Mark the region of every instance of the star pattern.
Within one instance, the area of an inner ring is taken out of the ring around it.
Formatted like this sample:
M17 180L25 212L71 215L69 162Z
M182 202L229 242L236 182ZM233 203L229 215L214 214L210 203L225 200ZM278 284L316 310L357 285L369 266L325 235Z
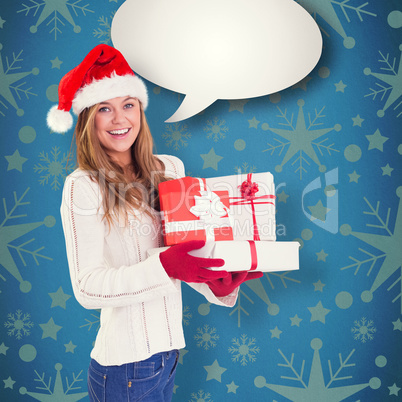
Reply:
M24 83L22 83L17 86L15 84L31 74L36 75L39 73L39 69L35 67L29 72L21 72L18 63L22 62L22 50L17 54L13 53L13 57L10 61L7 56L4 63L2 54L0 52L0 96L2 97L15 109L18 116L23 116L24 110L20 108L17 103L16 98L21 99L21 95L23 95L27 98L35 94L28 89L23 89ZM4 48L0 43L0 51ZM0 104L5 105L1 101ZM14 72L16 70L19 72Z
M378 73L372 72L370 68L365 68L363 71L365 75L370 75L376 78L382 82L389 85L389 87L384 87L380 85L381 90L382 94L381 99L383 99L388 91L389 93L383 108L377 111L377 115L382 118L385 114L385 111L392 105L397 102L402 95L402 45L399 45L400 56L399 63L396 71L395 66L395 60L391 68L387 69L389 73ZM384 55L380 52L382 59L379 61L383 62L388 63L389 57ZM379 91L375 90L372 90L372 93L366 96L372 95L374 100ZM395 110L400 104L400 103L395 106ZM400 112L397 116L399 117L401 114Z
M339 82L334 84L336 89L336 92L340 92L344 93L344 91L347 86L347 85L344 84L342 80L340 81Z
M396 195L399 200L395 223L393 232L389 227L389 218L384 222L382 218L379 214L379 204L374 208L366 198L364 198L369 208L364 214L371 215L379 221L380 225L367 224L367 226L372 226L381 229L386 234L376 234L353 231L350 225L345 224L340 227L340 231L342 235L347 236L351 235L384 253L379 257L385 257L373 283L370 289L362 292L361 297L364 302L368 303L372 301L374 292L389 278L396 272L402 269L402 250L400 246L402 239L402 185L396 189ZM355 263L341 269L357 268L356 274L360 268L366 261L360 261L353 257L350 257ZM369 260L372 265L380 258L373 255ZM399 292L399 296L394 299L394 302L399 299L401 304L401 313L402 311L402 299ZM394 285L387 288L390 292ZM394 283L400 282L400 278Z
M232 383L226 385L228 389L227 393L232 393L236 394L236 392L239 387L239 386L234 383L234 381L230 382Z
M51 308L59 306L63 308L64 309L66 309L66 301L70 299L72 297L69 295L64 293L62 288L61 285L57 291L53 293L49 293L50 298L51 296L52 301Z
M24 200L24 199L29 190L29 187L21 196L17 196L14 192L14 204L10 209L10 213L7 212L7 201L3 197L3 205L6 212L5 218L0 225L0 260L3 266L20 284L20 290L25 293L29 292L32 287L30 282L23 279L23 278L14 259L14 254L10 251L16 248L19 252L21 260L26 264L24 258L21 258L21 252L31 254L38 266L38 259L41 258L49 260L52 259L40 253L42 248L32 251L24 247L33 240L25 242L17 246L13 242L36 229L44 224L48 227L52 227L55 223L55 219L51 216L46 217L43 222L24 223L19 225L11 224L8 222L16 217L23 217L27 216L23 214L17 215L16 212L20 207L30 204Z
M235 111L239 111L240 113L244 113L244 106L250 101L246 99L242 99L244 100L229 100L229 104L230 104L229 108L229 112Z
M321 364L320 351L323 344L320 338L316 338L311 341L311 347L314 351L310 372L307 385L304 381L303 373L304 367L304 360L300 374L294 367L294 354L289 360L280 349L279 351L286 362L277 366L291 368L294 377L281 377L300 383L296 386L292 386L275 384L268 384L264 377L260 376L255 379L255 384L258 388L265 387L277 393L294 402L315 401L336 402L340 402L364 389L368 387L378 388L379 381L378 378L372 378L369 383L338 386L331 386L334 381L346 379L344 378L337 378L337 376L342 369L342 366L337 373L331 373L331 379L325 384L323 369ZM346 364L350 359L354 351L352 351L346 359L339 358Z
M390 167L389 163L387 163L387 165L383 167L381 167L382 171L382 174L383 176L388 175L386 176L391 176L391 174L394 169L395 168Z
M399 387L394 383L393 385L388 387L389 391L389 395L393 395L397 396L399 395L399 391L402 389Z
M207 153L209 154L202 154L200 155L204 162L203 167L203 169L210 168L215 169L213 170L218 170L218 164L223 158L223 157L216 154L213 148L211 148L211 150Z
M333 5L330 0L300 0L299 2L301 6L311 13L317 14L327 22L340 36L346 40L347 36L339 18L335 10ZM354 45L354 39L353 41L353 47Z
M297 159L291 163L297 166L295 172L299 173L301 179L306 170L305 166L310 164L304 155L308 156L319 168L320 172L326 172L326 166L321 164L317 152L323 155L323 149L330 154L334 152L340 152L333 147L334 144L326 144L327 138L317 143L319 138L329 133L333 130L337 131L341 131L341 125L336 124L331 128L314 128L323 124L319 122L323 115L322 115L324 108L319 111L316 109L314 118L309 115L305 116L303 109L305 103L303 99L296 101L299 108L295 126L293 122L293 115L289 117L286 110L282 111L278 106L280 117L286 122L281 125L286 125L290 129L274 128L264 122L264 130L269 130L283 138L285 142L275 138L276 143L272 144L268 143L269 147L262 152L271 152L271 156L279 148L279 155L287 146L287 150L280 165L275 166L276 173L282 172L283 166L291 160L297 154Z
M6 159L8 163L8 166L7 171L13 170L14 169L20 171L18 172L22 172L22 168L23 164L29 159L22 157L17 149L13 154L14 155L5 156Z
M213 364L209 366L204 366L204 368L207 372L207 376L206 381L212 380L213 379L219 382L221 382L221 377L222 375L227 369L220 366L217 360L215 360Z
M326 220L326 216L330 209L326 207L324 207L321 200L319 200L315 206L308 206L309 211L310 209L311 215L311 219L312 221L316 219L318 219L324 222Z
M352 118L353 123L353 127L354 126L362 127L362 122L363 124L364 119L361 118L359 114L356 117Z
M75 23L74 19L70 11L69 7L73 10L75 15L78 15L78 11L81 11L84 16L88 13L93 13L93 10L88 9L88 4L84 5L78 4L81 2L70 2L70 0L61 0L57 1L51 0L43 0L40 2L33 2L33 4L23 4L23 8L18 11L20 13L24 13L26 17L32 10L34 18L38 15L36 23L30 27L30 32L34 34L38 31L38 27L43 24L49 25L52 27L49 32L54 34L54 39L57 40L57 35L63 32L59 29L66 24L62 21L65 20L73 27L73 33L81 33L81 27Z
M256 129L258 128L258 124L261 122L259 121L254 117L250 120L248 120L249 126L249 128L256 128Z
M4 384L4 388L8 388L13 389L13 387L16 382L17 381L11 380L13 379L9 376L6 380L3 380Z
M320 252L316 253L317 257L317 261L324 261L324 262L326 261L326 257L329 255L322 249Z
M60 67L63 62L57 57L54 59L49 61L51 61L52 68L51 66L52 69L57 68L55 69L60 69Z
M289 196L288 193L287 195L283 189L281 192L276 194L277 200L278 202L282 202L286 203Z
M280 339L280 336L283 331L282 331L276 326L275 328L270 330L271 334L271 338L275 338Z
M314 291L318 291L323 292L323 287L324 289L325 284L322 283L321 280L316 281L318 282L313 283L314 287Z
M74 355L74 351L77 346L72 343L72 342L71 340L68 344L64 344L65 348L65 352L68 353L73 353Z
M6 355L7 353L7 349L8 351L9 347L5 346L4 341L0 346L0 354Z
M394 326L393 328L394 332L396 330L398 330L402 332L402 321L398 318L396 321L392 322L393 326Z
M373 135L365 135L369 142L369 145L368 150L376 149L381 151L382 153L383 151L383 146L386 141L390 138L381 135L381 134L378 128Z
M183 359L184 357L189 351L185 349L181 349L180 352L178 363L183 365L184 363L184 359Z
M350 174L348 174L349 178L349 182L353 182L358 183L358 181L361 176L355 171L354 171Z
M55 340L57 340L57 335L58 331L62 329L62 326L57 325L54 321L52 317L51 317L48 322L43 324L39 324L39 325L42 329L43 330L42 339L48 338L49 337Z
M331 310L326 308L323 306L321 301L319 301L319 303L314 307L308 307L308 311L309 310L311 314L311 318L310 322L319 321L325 324L326 315L328 315L331 311Z
M343 26L334 7L335 3L342 7L343 14L349 22L348 9L349 8L343 7L345 2L341 2L341 3L330 0L298 0L298 3L315 17L318 15L338 34L343 38L343 44L345 48L352 49L355 45L355 39L347 35ZM363 15L376 16L376 14L364 8L369 4L367 2L356 9L356 11L361 22L363 19ZM353 9L350 5L349 7Z
M52 379L51 376L47 384L44 381L44 373L42 378L37 374L39 378L35 381L39 381L44 384L46 388L42 387L37 389L43 389L45 393L34 392L28 391L25 387L21 387L19 391L21 395L27 395L39 401L44 402L76 402L86 397L88 394L87 392L75 393L70 393L71 390L75 390L80 389L75 384L77 381L81 381L80 376L82 372L77 375L73 375L73 379L71 382L67 380L68 389L64 390L62 379L60 373L63 367L59 362L55 366L56 372L57 370L56 378L54 381L53 390L51 390L51 383ZM71 387L74 383L76 387Z
M291 326L295 326L300 327L300 323L302 320L303 319L299 318L297 314L293 317L290 317L291 322Z

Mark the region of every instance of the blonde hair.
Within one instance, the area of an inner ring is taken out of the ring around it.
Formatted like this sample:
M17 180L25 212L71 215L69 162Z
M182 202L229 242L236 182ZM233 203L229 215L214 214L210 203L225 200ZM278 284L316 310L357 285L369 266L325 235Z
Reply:
M131 149L133 162L130 167L135 175L135 181L129 180L122 167L111 159L101 144L96 134L95 125L95 116L99 108L99 104L83 110L79 115L75 130L77 161L79 168L91 172L91 179L97 181L101 190L104 216L109 226L123 215L127 223L129 210L142 210L148 215L152 217L152 213L149 207L159 210L159 204L158 183L169 180L164 174L164 164L153 154L154 142L140 101L140 128L139 133Z

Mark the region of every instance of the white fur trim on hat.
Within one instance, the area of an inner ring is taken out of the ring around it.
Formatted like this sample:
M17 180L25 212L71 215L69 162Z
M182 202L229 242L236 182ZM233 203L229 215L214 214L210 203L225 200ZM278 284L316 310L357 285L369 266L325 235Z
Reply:
M50 129L55 132L60 133L64 133L71 129L73 125L73 118L71 114L67 111L59 110L57 105L52 106L47 115L47 124Z
M139 77L129 74L122 76L117 75L113 73L111 77L106 77L100 80L95 80L77 91L72 104L72 108L75 114L78 114L86 108L113 98L125 96L131 96L137 98L142 104L144 111L148 104L148 95L146 87L143 81Z

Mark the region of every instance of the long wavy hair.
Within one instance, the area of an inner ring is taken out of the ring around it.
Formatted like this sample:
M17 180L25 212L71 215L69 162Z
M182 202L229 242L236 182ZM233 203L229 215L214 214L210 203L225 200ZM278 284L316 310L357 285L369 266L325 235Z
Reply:
M169 179L164 174L164 164L153 154L154 142L140 101L140 128L139 133L131 149L132 155L132 166L128 167L133 171L135 177L134 181L129 179L121 166L111 159L97 137L95 127L95 117L99 104L83 110L79 115L75 130L77 161L79 168L91 172L91 179L98 182L102 197L103 217L110 226L117 219L120 224L122 216L127 224L128 212L134 210L144 212L151 217L154 216L150 208L159 210L159 203L158 184Z

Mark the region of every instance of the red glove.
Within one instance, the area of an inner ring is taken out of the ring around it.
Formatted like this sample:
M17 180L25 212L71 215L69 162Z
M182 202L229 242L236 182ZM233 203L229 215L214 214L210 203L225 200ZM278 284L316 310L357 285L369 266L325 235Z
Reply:
M177 279L187 282L198 283L203 283L208 281L221 279L229 275L227 271L216 271L205 269L209 267L219 267L224 265L224 259L219 259L203 258L192 256L188 254L189 251L203 247L205 245L205 241L195 240L171 246L170 248L159 255L162 264L168 276Z
M249 280L259 278L263 276L263 272L245 271L238 272L229 272L227 277L217 279L209 281L207 283L211 290L217 297L221 297L226 296L233 292L238 286L244 282Z

